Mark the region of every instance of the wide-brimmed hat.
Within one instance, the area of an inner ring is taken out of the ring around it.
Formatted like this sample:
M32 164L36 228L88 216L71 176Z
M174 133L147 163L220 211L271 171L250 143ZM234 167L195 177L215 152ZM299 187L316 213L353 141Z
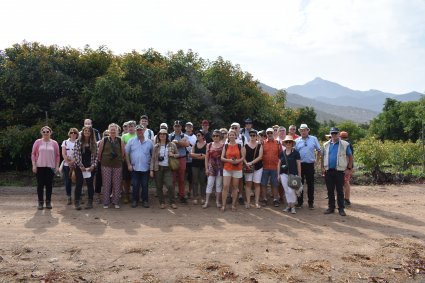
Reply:
M296 143L295 142L292 136L290 135L286 135L284 141L283 139L283 143L288 142L286 141L291 141L292 143Z
M160 134L168 134L167 130L165 129L159 129L161 130L157 133Z
M307 125L308 124L301 124L299 128L299 131L303 129L305 129L310 130Z

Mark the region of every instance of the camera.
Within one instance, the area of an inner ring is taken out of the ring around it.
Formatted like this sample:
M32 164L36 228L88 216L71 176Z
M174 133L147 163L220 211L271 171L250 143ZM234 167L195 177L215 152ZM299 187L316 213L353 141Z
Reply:
M236 157L232 157L232 161L236 161Z
M110 155L111 155L110 158L112 160L116 158L118 156L116 152L112 151Z
M158 159L158 161L161 161L159 162L164 161L164 156L159 156Z

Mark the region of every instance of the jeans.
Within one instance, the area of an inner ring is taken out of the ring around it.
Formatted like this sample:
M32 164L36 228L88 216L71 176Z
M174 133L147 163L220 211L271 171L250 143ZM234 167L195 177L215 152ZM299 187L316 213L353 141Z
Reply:
M336 188L337 196L338 208L340 209L344 209L344 192L343 188L344 182L344 171L338 171L334 169L332 170L333 169L326 171L325 176L325 180L328 193L328 205L329 209L335 209L335 190Z
M88 193L88 198L89 200L93 200L94 193L93 178L93 173L91 173L91 177L89 178L85 178L84 180L81 169L78 167L76 167L76 179L75 195L75 199L76 201L80 201L82 192L83 181L85 180L87 185Z
M142 188L141 193L141 198L142 202L148 202L148 187L149 175L149 171L132 171L131 174L131 180L133 189L132 192L132 200L138 202L139 200L139 195L140 187Z
M201 197L205 197L205 192L206 188L205 183L206 179L205 172L205 168L203 167L191 167L192 171L193 183L192 181L193 195L195 197L199 197L197 196L201 195Z
M52 190L54 174L53 169L49 167L37 167L37 175L36 173L37 181L37 187L38 201L42 202L44 199L44 187L46 187L46 201L51 201Z
M175 203L175 199L174 186L172 182L172 172L169 168L168 166L159 166L159 170L154 172L157 193L159 200L160 204L163 204L164 202L163 185L165 184L167 191L170 205L171 204Z
M69 197L71 197L72 187L72 183L71 179L69 175L70 171L70 167L68 166L63 166L63 175L65 188L66 194Z
M308 202L309 206L314 204L314 176L315 172L314 163L301 163L301 172L302 184L304 184L306 180L307 184L307 190ZM299 197L297 201L299 206L303 205L304 190Z

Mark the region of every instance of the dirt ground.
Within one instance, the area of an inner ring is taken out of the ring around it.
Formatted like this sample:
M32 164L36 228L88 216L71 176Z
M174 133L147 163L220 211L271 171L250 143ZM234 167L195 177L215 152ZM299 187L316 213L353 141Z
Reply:
M151 195L151 208L133 208L124 204L121 209L104 209L98 204L94 209L77 211L66 205L63 187L54 188L53 209L40 211L36 210L36 193L34 188L0 187L0 282L345 282L425 282L425 186L421 184L400 186L353 186L352 207L346 210L348 216L324 215L327 204L325 189L322 185L316 188L316 210L301 209L294 215L282 212L282 208L267 207L260 209L239 207L237 212L227 211L223 213L214 207L203 209L198 205L180 205L177 210L159 209L158 200Z

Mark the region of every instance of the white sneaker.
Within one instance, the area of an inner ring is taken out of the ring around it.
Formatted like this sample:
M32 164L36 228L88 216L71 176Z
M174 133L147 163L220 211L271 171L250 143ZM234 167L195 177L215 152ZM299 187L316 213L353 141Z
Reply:
M208 207L208 203L206 203L202 205L203 210L204 209Z
M223 206L219 203L216 203L217 208L221 208Z
M108 205L104 205L103 207L104 209L108 209L110 207Z
M283 209L284 212L290 212L291 208L289 207L285 207L287 208Z
M291 213L293 214L297 214L296 213L295 207L292 207L291 209Z
M120 207L117 203L115 206L115 209L120 209Z

